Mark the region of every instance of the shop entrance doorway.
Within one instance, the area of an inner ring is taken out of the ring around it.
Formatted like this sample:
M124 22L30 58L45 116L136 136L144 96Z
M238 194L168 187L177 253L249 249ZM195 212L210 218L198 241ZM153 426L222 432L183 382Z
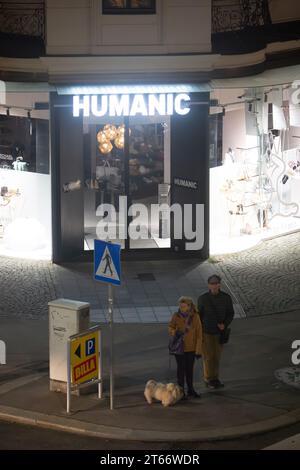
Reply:
M170 204L170 171L171 166L170 147L170 118L158 116L148 117L137 116L128 118L109 118L102 121L94 117L84 118L83 123L84 147L84 249L89 251L94 249L94 239L107 237L110 241L121 244L123 250L156 249L171 248L170 228L167 220L163 220L163 215L154 208L160 204Z

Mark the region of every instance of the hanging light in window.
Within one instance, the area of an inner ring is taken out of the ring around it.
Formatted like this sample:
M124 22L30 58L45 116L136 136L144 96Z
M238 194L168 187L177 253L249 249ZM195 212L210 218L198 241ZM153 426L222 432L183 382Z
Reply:
M103 132L105 131L99 131L97 134L97 140L99 144L103 144L108 142L108 139L105 133Z
M99 149L101 153L106 154L110 153L113 148L113 146L110 141L105 141L107 142L104 142L99 145Z
M110 124L106 124L108 125L105 125L103 131L108 139L110 140L114 140L117 136L117 130L116 126Z
M124 136L125 134L125 126L124 124L120 126L119 126L117 130L117 134L120 136ZM129 127L129 137L131 134L131 130Z
M29 124L29 132L30 136L31 136L33 132L31 131L33 131L32 126L31 112L29 111L27 111L27 116Z
M116 147L119 149L124 149L125 141L124 135L119 134L116 138L114 142Z

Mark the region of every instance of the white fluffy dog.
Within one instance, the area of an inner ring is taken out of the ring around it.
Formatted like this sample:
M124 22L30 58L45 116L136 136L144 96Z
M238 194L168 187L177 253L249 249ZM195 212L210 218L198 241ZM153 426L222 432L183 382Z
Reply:
M181 387L173 383L163 384L164 383L159 383L153 380L149 380L145 386L144 395L146 400L148 404L152 404L154 398L155 399L161 402L164 407L173 405L180 400L183 396L183 391Z

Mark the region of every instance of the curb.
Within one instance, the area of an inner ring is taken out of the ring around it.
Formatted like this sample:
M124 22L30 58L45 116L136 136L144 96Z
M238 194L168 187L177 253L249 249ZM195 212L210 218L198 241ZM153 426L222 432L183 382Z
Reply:
M106 426L90 423L68 418L28 411L11 407L0 406L0 420L15 423L33 426L60 431L105 439L138 441L151 442L203 442L239 439L272 431L295 424L300 423L300 408L290 412L284 413L276 417L241 426L236 426L225 428L215 428L211 429L207 428L202 430L189 432L159 431Z

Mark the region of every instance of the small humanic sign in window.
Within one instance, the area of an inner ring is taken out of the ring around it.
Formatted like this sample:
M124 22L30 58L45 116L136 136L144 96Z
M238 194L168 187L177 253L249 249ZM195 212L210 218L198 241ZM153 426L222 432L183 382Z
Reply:
M156 14L156 0L102 0L102 13L105 14Z

